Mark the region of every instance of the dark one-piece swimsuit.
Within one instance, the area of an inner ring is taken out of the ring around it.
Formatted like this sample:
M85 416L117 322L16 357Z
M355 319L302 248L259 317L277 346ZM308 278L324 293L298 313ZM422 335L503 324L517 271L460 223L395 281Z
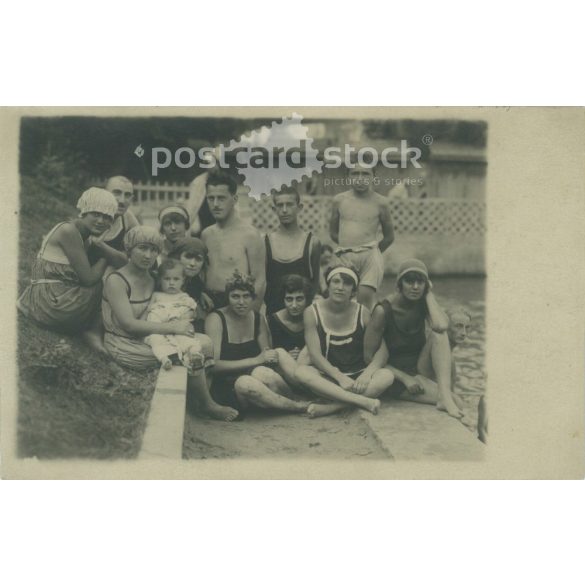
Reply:
M388 364L408 374L413 376L417 374L417 365L419 357L426 343L425 326L425 316L421 312L421 320L419 325L414 331L410 332L405 331L399 327L396 321L391 303L386 299L378 304L383 308L385 316L385 320L383 337L387 346L389 355ZM402 393L405 388L401 383L395 382L392 387L391 395L396 396Z
M310 231L307 235L301 256L295 259L288 261L282 261L274 259L269 235L265 235L266 257L266 291L265 295L266 311L268 315L273 314L284 307L284 292L282 289L282 280L285 276L294 274L305 277L311 282L313 277L310 254L311 248L312 233Z
M303 349L305 345L304 330L294 331L287 327L276 313L268 315L267 320L271 335L273 348L281 348L288 352L294 349L294 348Z
M229 341L229 337L226 319L222 311L214 311L219 315L222 325L222 339L219 360L236 361L256 357L262 352L258 340L260 324L260 315L254 311L254 335L253 339L240 343L233 343ZM238 378L243 375L250 374L254 368L249 368L248 370L226 374L214 374L210 393L213 399L219 404L237 409L241 409L234 388L235 383Z

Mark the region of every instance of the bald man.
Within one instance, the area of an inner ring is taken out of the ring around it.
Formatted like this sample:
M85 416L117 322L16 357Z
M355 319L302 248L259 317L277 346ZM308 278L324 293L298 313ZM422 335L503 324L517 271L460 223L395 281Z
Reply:
M133 186L128 178L121 176L115 176L108 179L104 188L111 192L118 202L118 210L113 223L110 229L100 236L99 242L108 246L119 253L119 261L124 263L127 261L123 243L125 233L140 223L129 208L133 198ZM90 249L90 264L95 261L93 257L97 252Z

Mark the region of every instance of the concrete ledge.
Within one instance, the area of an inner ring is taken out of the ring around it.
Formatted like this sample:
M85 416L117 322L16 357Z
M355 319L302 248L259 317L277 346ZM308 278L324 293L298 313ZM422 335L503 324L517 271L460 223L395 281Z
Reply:
M139 459L154 458L165 458L181 460L182 452L186 403L187 381L187 369L182 366L174 366L169 370L160 370L150 409L139 455Z
M484 458L485 446L477 437L459 421L438 410L433 406L404 401L395 401L383 404L378 416L360 410L360 417L369 427L381 447L388 456L396 460L407 461L417 460L426 461L432 460L443 461L479 461Z

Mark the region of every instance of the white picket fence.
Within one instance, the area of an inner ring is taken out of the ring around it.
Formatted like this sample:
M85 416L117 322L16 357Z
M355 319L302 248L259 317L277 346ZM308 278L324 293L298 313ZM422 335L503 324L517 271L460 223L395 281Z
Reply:
M396 232L409 234L480 235L485 234L485 203L481 200L446 198L434 198L430 199L390 199L392 221ZM174 203L187 203L189 194L188 184L166 183L136 183L134 187L135 197L134 208L137 214L150 223L162 207ZM300 228L319 234L327 235L331 210L332 196L326 195L302 195L303 209L299 217ZM240 194L238 206L241 216L247 219L263 233L269 232L277 227L278 221L268 198L258 201L247 196L244 188Z
M188 183L134 183L134 206L145 209L159 209L171 203L181 203L188 199L189 193L189 187Z

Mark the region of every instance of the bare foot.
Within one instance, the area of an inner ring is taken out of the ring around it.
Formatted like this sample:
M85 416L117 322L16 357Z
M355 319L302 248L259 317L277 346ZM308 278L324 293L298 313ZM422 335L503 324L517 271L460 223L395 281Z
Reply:
M375 415L377 415L379 411L381 404L380 400L368 398L366 396L366 401L367 399L368 403L362 407L367 410L371 413Z
M331 403L326 404L312 403L308 403L306 410L307 415L311 418L316 418L330 415L345 409L349 406L345 404Z
M162 367L164 370L168 370L172 368L172 363L170 359L166 357L165 361L162 362Z
M237 410L230 407L222 406L216 403L211 403L205 408L205 412L210 416L215 419L230 422L234 421L239 415L239 413Z
M450 401L450 403L446 404L439 400L437 403L436 407L438 410L447 412L451 416L455 418L462 418L463 414L457 407L454 402Z
M103 355L109 355L106 349L105 349L101 335L96 333L92 331L87 331L82 334L82 336L85 342L90 348L99 353Z

